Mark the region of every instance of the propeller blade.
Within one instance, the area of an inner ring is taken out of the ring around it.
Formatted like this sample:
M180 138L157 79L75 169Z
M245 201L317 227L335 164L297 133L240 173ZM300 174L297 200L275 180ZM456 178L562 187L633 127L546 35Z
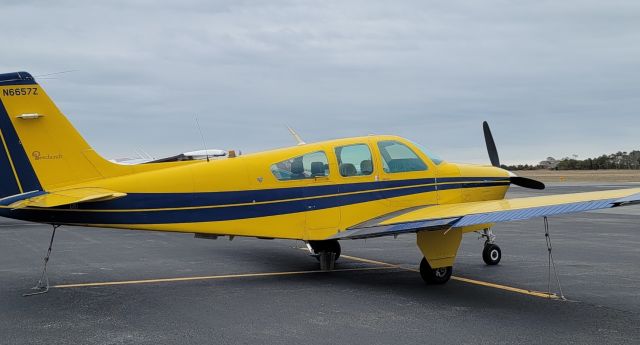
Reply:
M545 189L545 184L539 181L533 179L522 177L516 176L512 176L514 177L510 177L510 182L515 185L526 188L533 189L541 190Z
M500 166L499 156L497 150L496 145L491 132L489 125L487 121L483 121L483 130L488 153L492 165L499 168ZM510 179L510 183L521 187L533 189L542 190L546 188L545 184L539 181L523 177L513 176Z
M500 163L498 154L496 146L490 129L487 121L483 121L483 127L484 135L488 153L492 165L496 167L500 167Z

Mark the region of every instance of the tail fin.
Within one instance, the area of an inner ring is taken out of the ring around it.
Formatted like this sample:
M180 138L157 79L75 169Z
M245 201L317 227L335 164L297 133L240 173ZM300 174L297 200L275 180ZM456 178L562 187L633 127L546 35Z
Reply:
M30 74L25 72L0 74L0 198L35 191L42 191L82 182L126 173L121 166L110 162L97 155L51 100Z

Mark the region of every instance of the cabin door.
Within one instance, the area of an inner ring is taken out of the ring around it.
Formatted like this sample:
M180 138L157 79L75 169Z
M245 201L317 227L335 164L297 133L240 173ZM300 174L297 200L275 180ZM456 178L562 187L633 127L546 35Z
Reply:
M310 232L321 230L333 229L337 228L340 223L340 210L338 206L338 186L334 183L330 181L328 177L324 176L318 176L305 189L305 194L306 227Z

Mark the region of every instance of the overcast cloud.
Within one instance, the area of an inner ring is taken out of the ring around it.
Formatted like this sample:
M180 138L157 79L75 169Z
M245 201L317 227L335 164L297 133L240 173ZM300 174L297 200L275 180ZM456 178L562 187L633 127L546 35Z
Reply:
M640 1L208 1L3 1L1 5L0 72L25 70L37 75L67 70L79 70L38 80L90 143L106 157L132 156L137 148L159 156L203 148L194 120L197 114L209 148L238 149L249 152L294 144L284 125L293 126L307 142L374 133L400 135L419 142L451 161L488 162L481 129L482 120L490 120L503 163L536 162L548 156L592 156L619 150L640 149Z

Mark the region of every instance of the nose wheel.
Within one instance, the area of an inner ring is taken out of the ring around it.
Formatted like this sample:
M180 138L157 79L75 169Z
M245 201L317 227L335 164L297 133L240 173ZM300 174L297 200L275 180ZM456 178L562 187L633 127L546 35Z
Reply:
M452 273L452 268L451 266L433 269L429 264L427 260L423 256L420 266L420 273L423 280L428 284L443 284L449 281L451 277Z
M495 240L496 236L492 233L491 227L483 230L480 234L480 238L484 238L485 240L484 248L482 252L482 257L484 262L488 265L496 265L500 262L501 258L501 250L499 246L495 244Z
M501 250L499 246L495 244L491 243L487 243L489 244L485 244L482 254L483 261L488 265L496 265L500 262L501 258Z

